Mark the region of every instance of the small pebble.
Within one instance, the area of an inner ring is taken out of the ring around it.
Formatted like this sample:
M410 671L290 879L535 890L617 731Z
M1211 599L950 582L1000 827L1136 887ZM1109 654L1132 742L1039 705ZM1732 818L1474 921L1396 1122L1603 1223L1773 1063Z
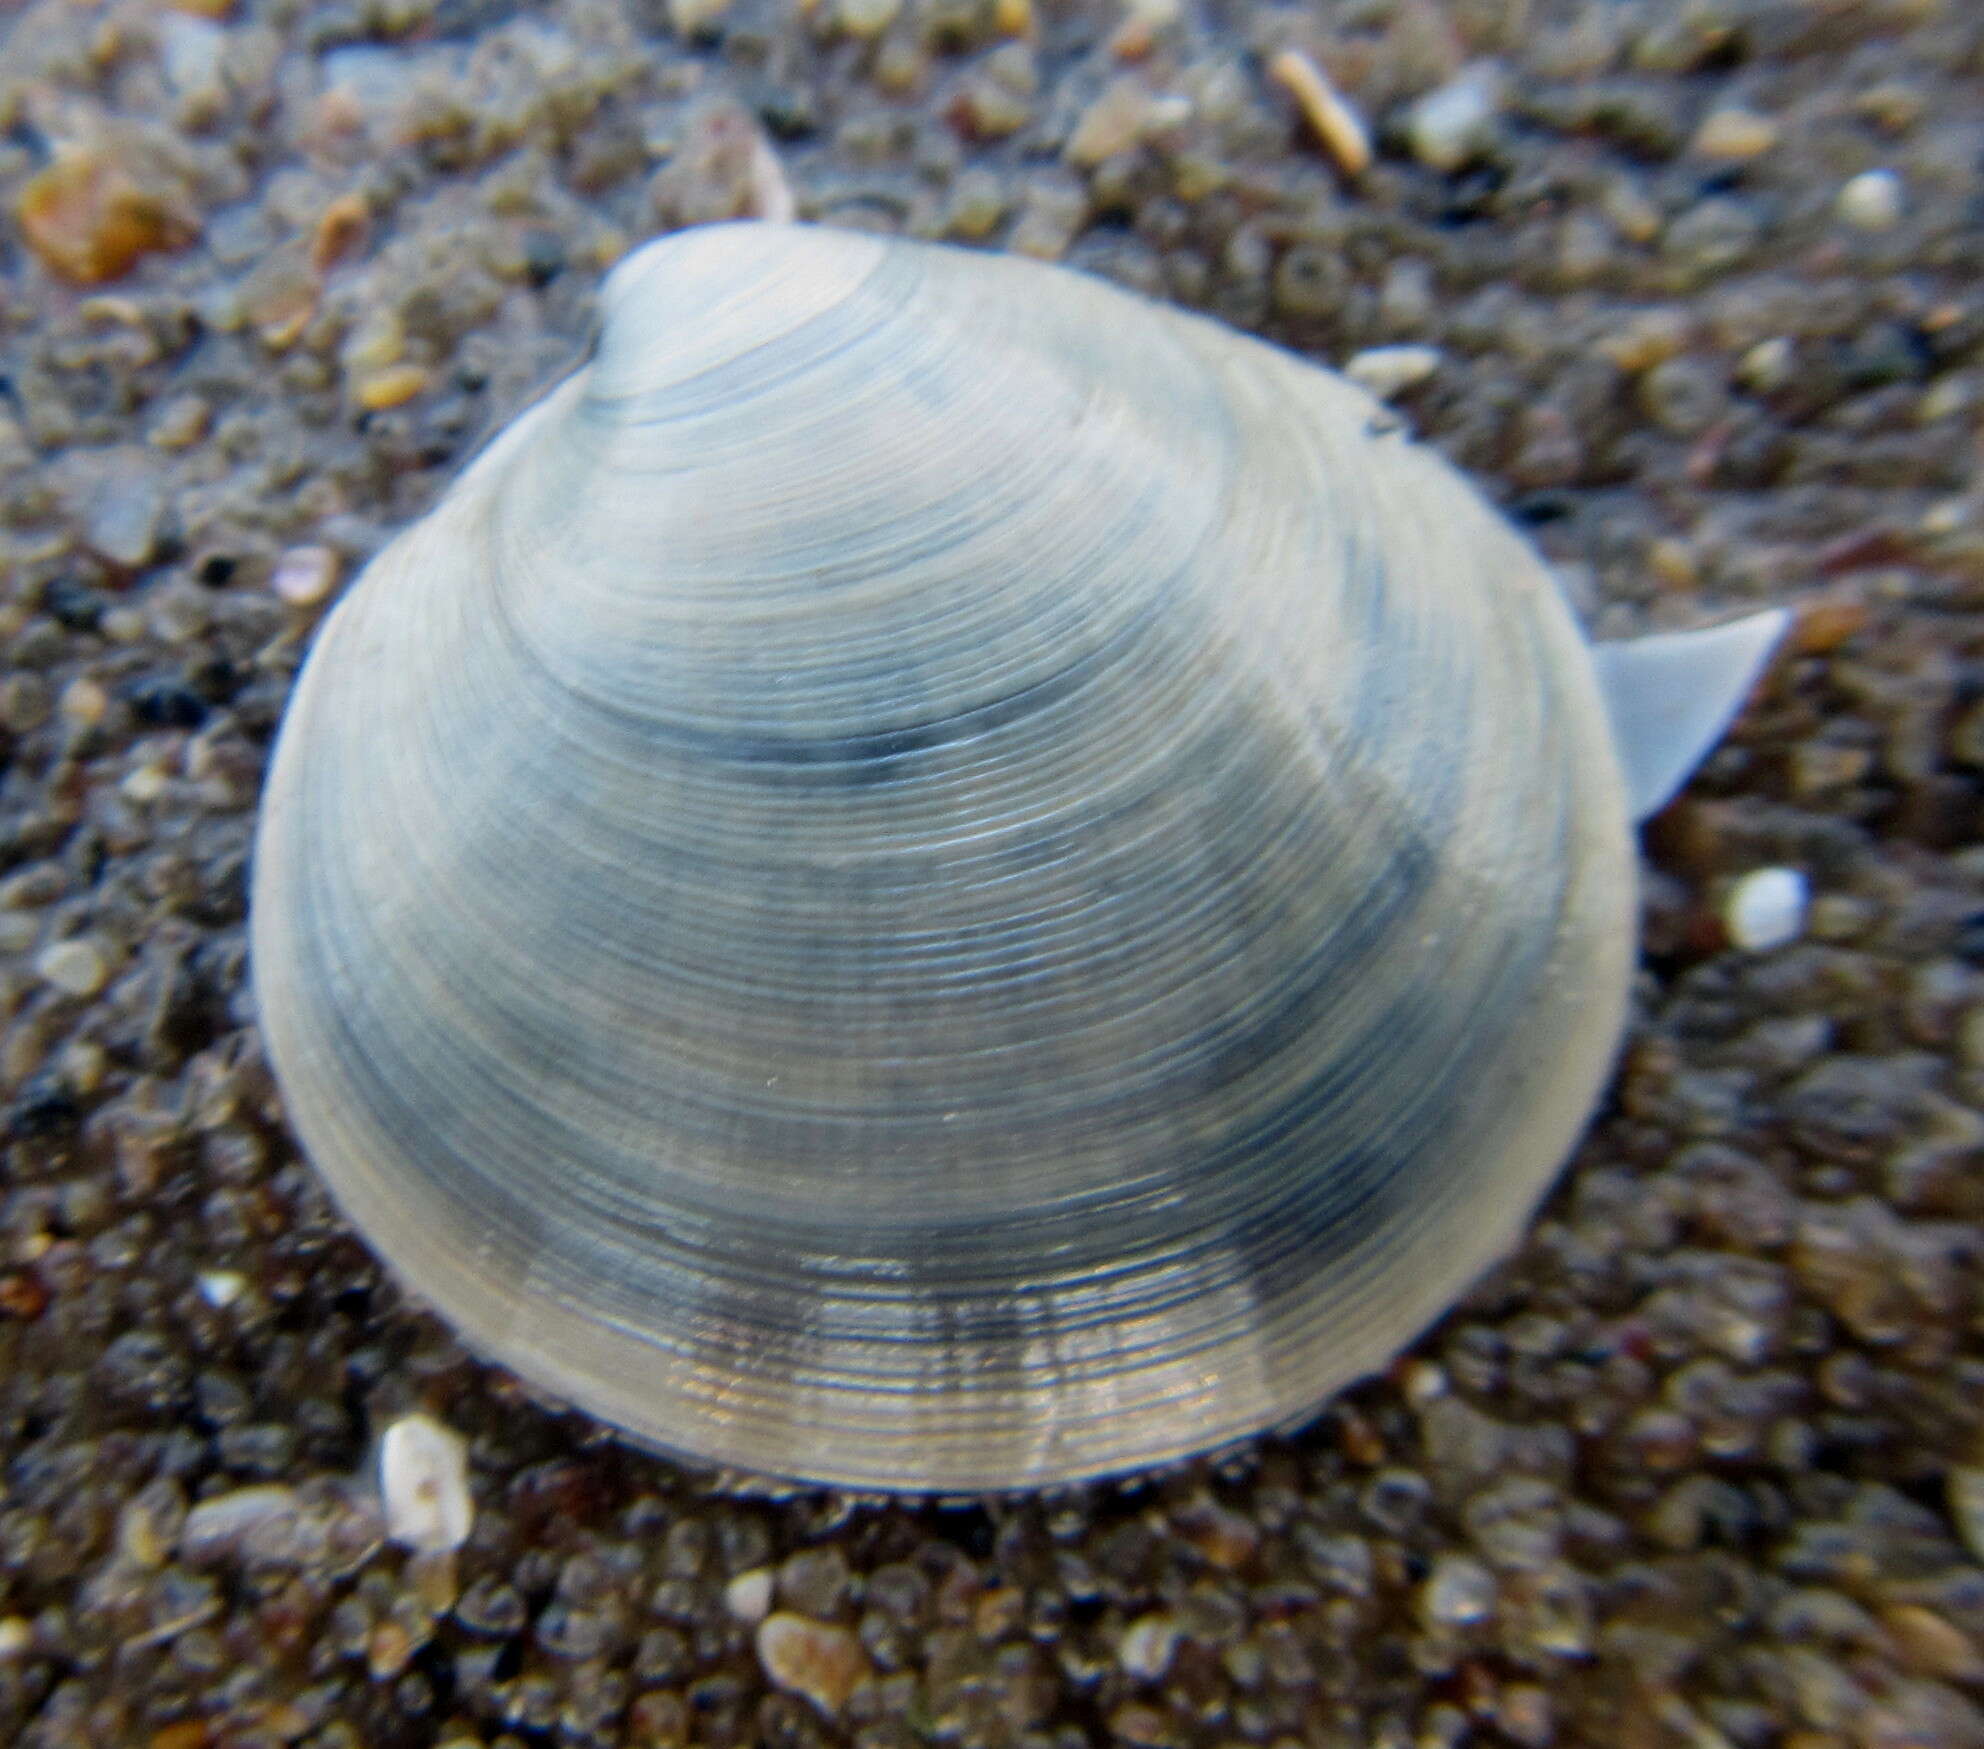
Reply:
M210 19L190 15L175 8L159 21L159 45L163 69L175 94L196 100L202 107L197 113L207 114L223 95L222 63L226 45L226 32Z
M1463 1626L1481 1622L1493 1613L1496 1600L1496 1584L1493 1575L1484 1565L1465 1556L1441 1556L1425 1584L1422 1599L1426 1617L1432 1623L1448 1626Z
M57 708L64 721L77 728L90 728L101 724L109 708L110 700L107 691L96 681L78 677L67 685L60 696Z
M1892 170L1876 169L1856 175L1842 187L1837 198L1837 209L1841 219L1858 230L1874 233L1891 230L1901 219L1904 207L1904 187L1900 176Z
M33 1642L33 1626L31 1621L18 1615L0 1618L0 1659L10 1659L20 1657L29 1650Z
M248 1285L246 1277L236 1271L202 1271L196 1278L196 1287L202 1299L214 1309L224 1309L238 1300Z
M1935 1678L1970 1683L1984 1679L1984 1659L1968 1635L1950 1621L1924 1606L1901 1604L1882 1612L1881 1621L1905 1664L1921 1674Z
M1032 38L1036 32L1036 22L1032 0L993 0L993 28L998 35L1009 38Z
M466 1442L457 1433L431 1417L414 1413L395 1422L384 1433L379 1452L379 1480L390 1539L407 1547L432 1552L459 1548L467 1539L473 1520L473 1505L468 1484Z
M65 151L24 183L15 204L15 216L25 241L50 269L79 284L100 284L123 276L147 253L177 248L192 240L192 226L156 194L142 187L127 169L108 154L92 147Z
M1108 51L1119 60L1140 60L1149 54L1159 36L1178 22L1183 13L1183 0L1128 0L1123 20L1109 38Z
M1803 933L1809 899L1809 885L1804 875L1793 869L1777 867L1755 870L1737 880L1726 895L1723 907L1724 924L1732 944L1747 951L1764 951L1789 944Z
M305 1512L296 1491L285 1485L268 1484L240 1488L199 1501L190 1510L179 1533L178 1546L182 1559L195 1565L279 1552L297 1540L294 1533Z
M1946 1498L1950 1516L1962 1542L1976 1560L1984 1561L1984 1469L1953 1465L1946 1478Z
M694 37L704 33L719 20L728 8L730 0L669 0L668 11L670 22L677 33L684 37Z
M370 231L371 218L369 206L361 195L349 192L330 201L320 215L312 236L310 258L313 271L323 275L360 252Z
M0 682L0 727L17 734L30 733L47 721L51 713L52 703L47 683L39 674L17 673Z
M829 1718L837 1717L856 1687L869 1675L869 1662L858 1638L850 1630L783 1610L769 1616L757 1627L756 1650L768 1679L779 1688L802 1695Z
M1380 399L1386 400L1430 378L1443 362L1443 354L1436 348L1424 345L1400 344L1366 349L1353 355L1343 366L1343 374Z
M1372 155L1369 134L1360 116L1337 90L1314 60L1297 50L1284 49L1268 62L1268 75L1295 99L1306 121L1346 175L1357 176L1370 166Z
M186 393L174 397L165 404L151 427L149 440L155 448L172 451L188 449L205 437L211 416L210 407L198 394Z
M1766 394L1785 388L1793 378L1796 356L1795 346L1788 337L1773 336L1753 344L1738 359L1735 374L1738 384L1753 393Z
M359 378L354 386L353 395L358 405L369 411L389 410L405 404L420 394L428 385L430 374L423 366L407 363L388 367Z
M1162 1678L1170 1666L1180 1635L1179 1623L1169 1614L1155 1613L1138 1618L1125 1629L1118 1646L1118 1662L1128 1675L1141 1680L1155 1681Z
M1692 142L1692 149L1697 155L1725 162L1747 162L1762 156L1777 143L1779 132L1776 123L1769 118L1741 108L1714 110L1704 119Z
M35 961L36 974L45 982L65 995L81 998L93 996L103 988L109 976L108 963L99 945L89 937L78 937L51 944L42 951Z
M84 540L101 555L119 566L136 569L150 563L156 552L167 503L167 490L155 457L139 447L121 447L89 453L87 483L80 490Z
M881 36L894 22L901 10L901 0L839 0L836 16L842 31L859 40L871 40Z
M753 1625L763 1621L769 1613L774 1590L774 1576L769 1568L755 1568L739 1574L729 1581L724 1592L726 1608L734 1619Z
M1184 119L1182 99L1157 97L1139 77L1126 75L1113 80L1083 114L1064 148L1065 159L1078 167L1090 168L1117 154L1135 148L1152 128Z
M120 782L119 791L126 799L142 804L155 802L167 793L171 784L171 777L167 769L159 763L148 761L138 765Z
M1414 156L1426 167L1446 173L1457 171L1475 158L1491 136L1493 124L1501 106L1502 82L1499 67L1483 62L1469 68L1454 79L1421 97L1411 106L1406 123L1406 136Z
M294 606L312 606L322 602L331 592L337 580L340 567L337 551L325 546L311 545L291 548L282 553L271 571L269 589L281 599Z

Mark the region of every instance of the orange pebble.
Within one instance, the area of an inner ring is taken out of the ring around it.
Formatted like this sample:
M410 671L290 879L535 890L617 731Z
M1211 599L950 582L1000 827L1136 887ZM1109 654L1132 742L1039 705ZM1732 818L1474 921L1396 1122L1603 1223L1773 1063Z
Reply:
M356 193L346 193L331 201L320 215L312 238L310 260L313 270L321 275L361 251L369 234L371 214L365 201Z
M16 216L30 248L54 271L79 284L101 284L122 276L146 253L177 248L191 240L192 227L163 200L139 186L115 160L92 148L66 151L27 181L16 200Z

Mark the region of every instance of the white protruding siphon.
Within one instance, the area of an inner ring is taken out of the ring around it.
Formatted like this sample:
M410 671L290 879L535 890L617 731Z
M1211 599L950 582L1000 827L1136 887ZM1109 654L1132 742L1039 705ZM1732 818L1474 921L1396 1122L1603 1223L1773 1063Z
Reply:
M1735 717L1791 621L1787 611L1772 609L1713 627L1595 645L1593 655L1624 778L1630 811L1636 820L1647 819L1670 800Z

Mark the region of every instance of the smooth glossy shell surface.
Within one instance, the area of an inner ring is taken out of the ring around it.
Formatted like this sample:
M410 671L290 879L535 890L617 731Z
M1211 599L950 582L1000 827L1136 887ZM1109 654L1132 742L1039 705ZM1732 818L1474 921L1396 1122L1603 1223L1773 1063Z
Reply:
M365 1236L480 1349L650 1444L754 1471L885 1489L1019 1488L1169 1460L1287 1420L1391 1357L1510 1243L1571 1146L1609 1070L1633 952L1634 852L1587 650L1537 559L1442 461L1406 441L1362 391L1270 348L1063 269L815 229L744 225L685 233L642 250L610 278L597 357L486 450L434 513L385 550L323 628L281 732L257 844L252 943L263 1026L297 1135Z

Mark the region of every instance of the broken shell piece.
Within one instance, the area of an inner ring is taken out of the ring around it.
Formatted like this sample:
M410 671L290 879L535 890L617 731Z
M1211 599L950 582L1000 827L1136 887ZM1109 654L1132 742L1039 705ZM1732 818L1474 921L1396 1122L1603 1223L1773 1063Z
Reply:
M466 1542L473 1522L473 1506L468 1484L466 1443L461 1436L430 1416L413 1413L394 1422L382 1436L377 1469L390 1539L405 1546L430 1553L456 1549Z

